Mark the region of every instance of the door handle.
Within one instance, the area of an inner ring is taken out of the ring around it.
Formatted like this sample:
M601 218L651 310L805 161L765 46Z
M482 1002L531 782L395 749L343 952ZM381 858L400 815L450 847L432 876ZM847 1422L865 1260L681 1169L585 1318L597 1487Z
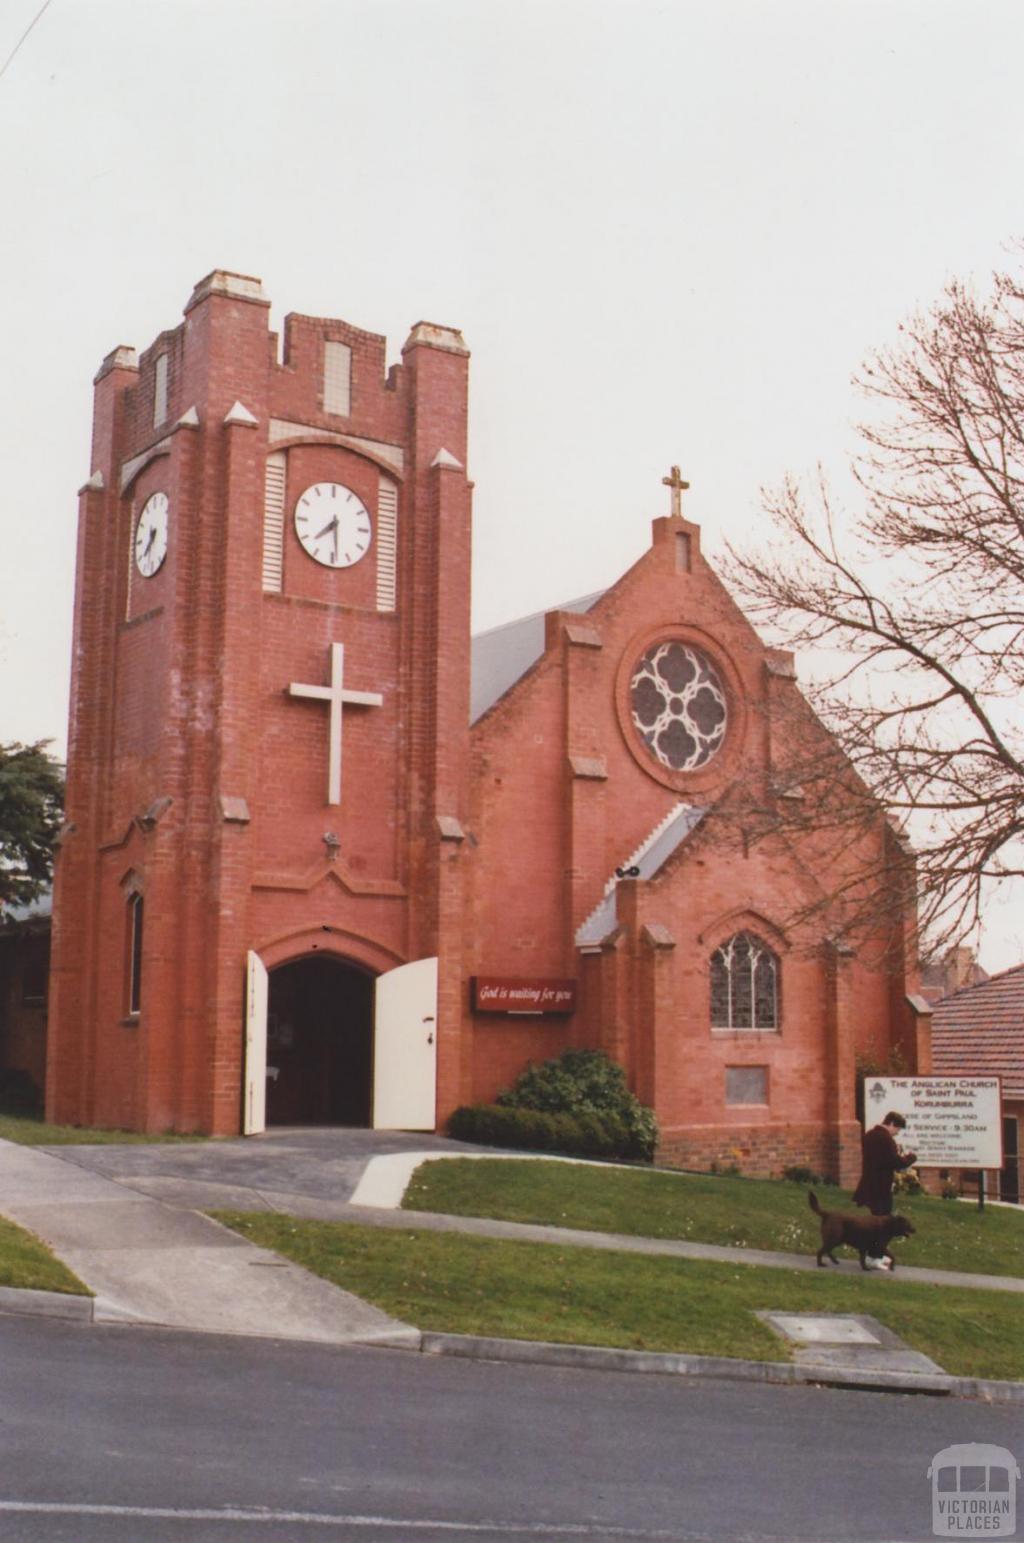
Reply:
M432 1031L427 1038L427 1044L431 1046L434 1042L434 1035Z

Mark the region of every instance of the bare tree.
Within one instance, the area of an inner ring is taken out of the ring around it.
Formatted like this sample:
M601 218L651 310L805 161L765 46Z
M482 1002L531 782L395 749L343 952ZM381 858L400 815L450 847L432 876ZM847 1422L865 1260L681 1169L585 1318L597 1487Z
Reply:
M731 552L731 578L749 614L782 628L790 647L819 650L840 661L808 695L858 776L852 779L816 734L794 734L786 780L814 796L776 800L773 821L829 824L840 840L844 826L877 818L878 799L906 831L915 847L920 920L934 946L965 935L977 923L988 885L1024 875L1024 324L1024 286L1012 272L999 272L982 298L963 282L950 283L937 305L904 325L898 346L870 357L855 382L868 398L869 418L860 428L863 450L853 464L859 510L851 521L838 506L822 473L812 494L791 479L765 499L779 537L764 554ZM853 912L907 861L890 843L873 873L845 874L842 883Z

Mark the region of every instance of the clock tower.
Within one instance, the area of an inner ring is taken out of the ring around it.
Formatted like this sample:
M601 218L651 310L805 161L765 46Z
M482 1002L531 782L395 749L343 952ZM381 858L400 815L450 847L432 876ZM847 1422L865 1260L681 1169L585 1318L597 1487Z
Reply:
M468 1072L460 1049L461 925L469 724L470 485L465 472L468 353L457 330L419 322L388 371L384 338L333 319L289 315L279 350L260 280L217 270L197 284L179 327L161 334L146 352L116 348L97 373L91 475L81 493L65 831L57 868L46 1106L52 1120L131 1128L233 1134L269 1123L356 1123L426 1129L464 1097Z

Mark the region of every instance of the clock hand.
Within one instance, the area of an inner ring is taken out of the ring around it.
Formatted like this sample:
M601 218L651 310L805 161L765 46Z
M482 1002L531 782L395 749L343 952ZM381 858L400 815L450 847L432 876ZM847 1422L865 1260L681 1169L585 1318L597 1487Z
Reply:
M147 557L151 549L156 538L158 528L154 526L150 529L143 555Z
M330 522L319 531L314 539L318 540L325 535L334 532L336 537L338 526L338 519L335 514Z

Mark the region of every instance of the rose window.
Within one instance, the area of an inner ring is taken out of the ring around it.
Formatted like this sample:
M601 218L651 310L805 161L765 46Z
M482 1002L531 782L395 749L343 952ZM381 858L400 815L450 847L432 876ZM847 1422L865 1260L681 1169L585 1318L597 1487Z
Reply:
M660 763L674 771L693 771L707 764L722 746L727 723L727 700L720 676L702 651L676 640L655 644L639 660L630 683L630 703L632 722L643 741Z

